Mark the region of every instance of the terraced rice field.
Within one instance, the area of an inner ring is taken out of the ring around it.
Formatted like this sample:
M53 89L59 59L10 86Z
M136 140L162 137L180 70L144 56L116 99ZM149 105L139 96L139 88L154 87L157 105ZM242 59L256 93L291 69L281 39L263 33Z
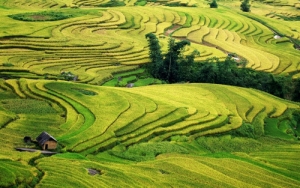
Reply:
M283 73L293 73L297 78L300 59L298 52L287 38L275 39L273 31L267 26L270 26L285 35L297 39L299 38L299 28L290 21L284 21L291 26L289 30L284 27L276 27L281 24L280 20L274 21L268 17L260 18L258 14L251 18L238 12L229 10L229 7L223 6L217 9L202 8L199 1L197 8L185 7L173 7L140 6L130 7L125 6L114 8L115 7L97 9L92 8L106 1L90 1L58 2L54 5L52 1L45 1L45 5L30 1L20 4L16 2L3 3L4 8L1 14L2 26L0 33L0 61L11 63L16 68L26 70L41 75L47 74L56 75L63 71L70 71L79 77L80 82L100 85L111 77L112 73L120 72L149 62L147 42L145 34L152 32L165 37L161 38L163 49L167 49L168 36L172 36L181 40L186 38L193 43L185 52L189 53L196 49L201 53L197 60L204 60L210 57L226 58L227 53L236 53L248 61L247 66L257 70L271 72L276 74ZM55 12L59 7L88 6L90 8L68 9L70 8L59 9L59 11L71 15L71 18L58 21L46 22L27 22L15 20L6 16L14 14L42 10L47 6ZM26 7L28 10L12 9L11 5ZM266 26L259 22L254 20L255 16L269 24ZM173 26L177 26L175 31L167 30Z
M201 61L214 57L224 59L230 53L236 53L239 57L247 60L247 67L276 74L289 74L299 78L300 51L295 49L290 39L300 40L299 13L299 3L294 0L252 2L251 14L242 13L239 9L240 1L218 1L219 9L208 9L207 1L197 0L151 1L63 0L11 0L0 2L0 73L1 77L0 82L0 187L184 187L300 187L298 156L300 127L298 117L300 107L298 103L287 101L253 89L211 84L165 84L131 88L107 86L124 86L144 71L139 66L150 62L147 42L145 35L151 32L158 36L164 53L168 50L168 41L170 37L180 40L189 40L192 44L183 50L185 55L197 49L201 55L195 59ZM29 136L34 140L42 131L47 131L58 140L58 154L46 157L39 152L18 152L15 148L38 148L34 142L24 142L24 137ZM149 78L140 78L134 85L136 86L163 82ZM57 80L61 74L70 72L78 78L68 82ZM69 16L53 21L40 21L54 13ZM13 19L11 15L25 14L34 20ZM111 3L123 6L113 7L105 7ZM276 34L286 35L276 39Z
M156 85L144 87L128 88L101 87L67 82L22 79L4 81L1 85L3 95L8 99L1 99L1 114L9 120L1 123L0 134L3 142L0 162L10 160L13 166L2 166L6 171L1 171L4 176L9 176L8 170L14 173L14 169L23 164L21 175L36 179L36 186L41 187L47 186L54 187L58 185L92 187L93 183L101 186L125 186L129 185L135 187L141 185L150 186L154 180L155 186L180 185L195 186L199 184L211 187L218 185L229 187L238 185L248 187L259 186L279 186L300 187L300 182L295 161L298 145L282 145L286 152L281 149L256 150L250 153L241 151L228 157L217 158L196 141L204 136L219 134L225 134L242 126L244 121L254 125L254 132L264 131L264 120L266 117L275 118L285 117L287 111L300 109L298 104L282 100L255 90L222 85L202 84L190 84ZM45 129L52 133L58 139L61 150L66 153L40 159L35 161L37 169L27 164L29 160L39 155L39 153L21 153L13 150L14 147L25 147L23 140L24 135L36 136ZM0 185L8 186L17 181L28 184L33 182L17 179L8 179ZM153 161L134 163L130 160L156 159ZM100 174L91 176L88 169L95 169ZM197 155L206 155L199 158L193 154L196 150L201 151ZM67 179L59 174L72 174ZM278 174L277 168L287 168ZM270 156L279 152L278 159ZM283 158L287 154L292 160ZM244 170L236 173L235 168ZM15 109L16 103L22 109ZM270 177L273 181L264 181ZM110 181L113 176L117 181ZM179 154L163 154L173 152ZM176 177L176 182L170 181ZM261 162L267 160L268 164Z

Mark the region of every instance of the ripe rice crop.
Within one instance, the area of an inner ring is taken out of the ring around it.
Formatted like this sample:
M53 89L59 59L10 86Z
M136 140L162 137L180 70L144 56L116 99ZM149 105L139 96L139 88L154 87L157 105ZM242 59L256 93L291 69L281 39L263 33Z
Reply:
M0 32L0 69L6 80L0 80L0 139L1 143L0 160L0 187L109 187L300 187L298 155L299 151L297 117L299 104L284 100L257 90L212 84L166 84L127 88L98 86L108 80L113 79L109 85L124 85L135 80L135 86L153 83L158 81L140 75L139 66L150 62L148 42L144 35L150 32L157 34L163 53L167 52L170 35L180 40L187 39L192 43L182 51L185 56L196 49L201 55L194 60L201 61L210 57L225 58L228 53L234 53L248 61L246 67L277 74L291 74L295 77L299 76L299 53L287 37L299 39L300 28L297 23L297 4L296 0L252 2L251 14L240 12L240 1L218 1L219 6L216 10L208 8L207 2L190 0L166 2L165 1L149 2L143 6L132 6L136 2L126 0L122 7L97 7L110 4L107 0L58 0L11 0L0 2L1 27ZM47 131L58 140L57 155L45 157L39 152L24 152L14 151L18 147L40 148L34 144L24 142L24 136L30 136L33 140L43 131ZM71 16L66 19L47 21L41 21L43 12L54 13L59 12ZM78 77L77 81L63 81L55 80L62 72L70 72ZM9 15L27 15L39 22L13 20ZM288 36L280 38L273 37L277 34ZM119 5L124 2L114 3Z
M119 185L128 185L121 180L125 175L130 182L140 181L147 184L149 177L157 178L156 185L163 185L176 177L176 185L180 185L188 177L203 177L202 179L190 180L188 184L192 186L200 184L210 186L220 185L229 186L238 184L242 186L270 186L274 185L289 186L296 186L298 181L294 178L297 174L293 165L294 154L290 153L285 156L290 156L290 162L282 162L290 169L284 171L280 174L268 170L269 167L262 167L255 163L250 163L229 158L225 159L216 159L208 157L189 156L189 150L183 149L185 154L175 154L164 159L164 152L168 153L168 148L178 148L177 141L166 142L170 145L160 145L161 149L148 153L136 148L135 144L151 141L154 146L164 140L173 140L178 136L190 141L207 138L202 136L224 133L237 128L245 121L252 123L258 118L263 118L273 115L279 118L287 109L300 108L297 104L282 100L252 89L238 88L227 86L207 84L188 84L158 85L136 88L123 88L101 87L68 82L59 82L51 81L39 82L32 80L22 80L22 88L28 88L28 92L47 100L58 103L66 110L66 124L56 114L40 117L28 114L23 115L17 120L0 130L1 140L6 149L23 145L22 135L36 135L45 128L55 134L65 150L82 153L90 160L80 159L71 159L55 157L43 158L36 161L39 169L45 173L37 186L57 186L58 181L62 185L86 186L93 182L99 185L106 184L111 177L117 177ZM132 160L147 160L156 156L156 160L139 163L117 163L101 160L101 164L94 156L103 155L100 151L104 152L107 150L120 160L117 156ZM250 155L256 155L274 165L279 166L285 155L284 153L278 154L276 159L268 156L273 154L256 153L252 150ZM89 168L98 169L100 174L92 176L87 173ZM73 174L67 178L61 179L59 175L66 173ZM255 182L250 181L249 174L258 173L255 177ZM87 95L81 91L91 91L96 95ZM125 169L135 169L135 173L128 173ZM145 171L143 178L138 175L139 171ZM235 163L235 170L226 166ZM266 178L271 178L273 183L265 182ZM0 152L0 159L8 155ZM234 173L242 167L247 167L238 173ZM231 148L246 150L242 146ZM23 159L28 160L34 155L29 155ZM2 140L10 134L10 140ZM156 175L167 177L163 180ZM186 160L195 166L187 165ZM290 174L292 179L287 178L286 174ZM37 128L36 123L44 125ZM189 142L183 141L181 147ZM47 122L47 118L51 118L52 122ZM96 119L90 118L91 113ZM133 148L127 151L126 147ZM62 168L57 167L64 164ZM193 147L203 147L199 145ZM75 177L76 181L71 180ZM30 99L21 99L30 101ZM112 186L116 185L111 182Z
M24 165L20 162L14 161L7 159L1 159L0 162L1 166L0 169L1 179L0 186L7 187L13 186L17 183L19 185L33 185L37 182L37 178L34 176L36 176L38 172L35 168L25 165Z

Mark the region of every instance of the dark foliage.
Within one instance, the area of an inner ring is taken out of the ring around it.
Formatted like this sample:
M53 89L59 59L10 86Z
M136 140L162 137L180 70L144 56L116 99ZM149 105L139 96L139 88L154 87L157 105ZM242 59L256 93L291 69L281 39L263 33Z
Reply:
M183 82L204 83L212 83L230 85L258 89L279 97L300 102L300 79L294 79L289 75L274 75L269 73L256 71L249 68L241 67L241 64L236 62L230 55L223 61L221 61L217 58L211 58L203 62L194 63L194 57L200 54L196 51L187 56L183 56L181 52L185 45L190 45L188 41L175 42L173 38L169 42L169 49L166 54L162 55L160 48L159 41L153 33L146 35L149 43L151 63L147 64L145 68L154 77L165 81L169 83Z
M251 6L249 2L249 0L243 0L243 1L240 6L242 11L246 12L250 12L250 8Z
M300 16L299 15L293 16L286 16L279 14L274 14L277 16L281 18L286 21L300 21Z
M150 33L146 35L146 37L148 41L150 50L149 53L152 63L148 64L146 67L150 74L154 76L155 78L164 79L160 77L163 71L162 62L163 64L163 59L161 50L161 46L159 45L159 41L156 36L152 33Z
M217 4L216 0L213 0L210 4L210 8L218 8L218 4Z
M52 21L61 20L73 17L73 15L62 12L46 11L42 12L26 13L25 13L10 15L8 16L11 18L22 21L38 22L41 21Z
M78 76L77 76L70 72L63 72L65 71L61 72L61 74L57 76L57 78L62 80L73 81L71 80L76 81L78 80Z
M172 3L167 3L166 6L174 7L178 7L181 6L180 2L170 2Z

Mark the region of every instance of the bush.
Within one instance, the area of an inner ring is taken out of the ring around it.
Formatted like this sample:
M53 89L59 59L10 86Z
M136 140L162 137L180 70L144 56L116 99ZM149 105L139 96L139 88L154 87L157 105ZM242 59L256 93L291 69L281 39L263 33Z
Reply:
M210 8L218 8L218 4L217 4L216 0L213 0L210 4Z
M241 7L240 5L242 11L246 12L250 12L250 9L251 5L249 4L249 0L245 0L241 3Z

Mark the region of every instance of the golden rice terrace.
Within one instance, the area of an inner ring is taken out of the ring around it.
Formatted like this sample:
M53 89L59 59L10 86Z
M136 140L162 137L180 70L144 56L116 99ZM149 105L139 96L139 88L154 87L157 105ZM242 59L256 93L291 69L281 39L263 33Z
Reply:
M184 49L183 54L189 54L195 50L201 53L195 60L199 62L216 57L222 60L232 53L246 60L246 67L278 75L290 75L294 78L300 78L300 61L299 44L300 38L299 1L294 0L280 1L251 1L251 12L240 11L240 1L217 1L219 8L210 8L207 0L173 0L167 1L123 0L10 0L0 2L0 139L1 143L0 158L0 187L252 187L300 187L299 139L300 133L300 105L254 89L214 84L197 83L157 84L164 82L150 78L136 78L144 71L138 67L150 62L148 42L144 35L152 32L158 37L163 53L167 52L169 39L190 41L191 45ZM46 156L40 151L49 147L41 147L35 139L44 131L51 134L51 139L55 141L54 155ZM139 80L133 88L107 86L123 82ZM16 148L33 149L37 152L19 152Z

